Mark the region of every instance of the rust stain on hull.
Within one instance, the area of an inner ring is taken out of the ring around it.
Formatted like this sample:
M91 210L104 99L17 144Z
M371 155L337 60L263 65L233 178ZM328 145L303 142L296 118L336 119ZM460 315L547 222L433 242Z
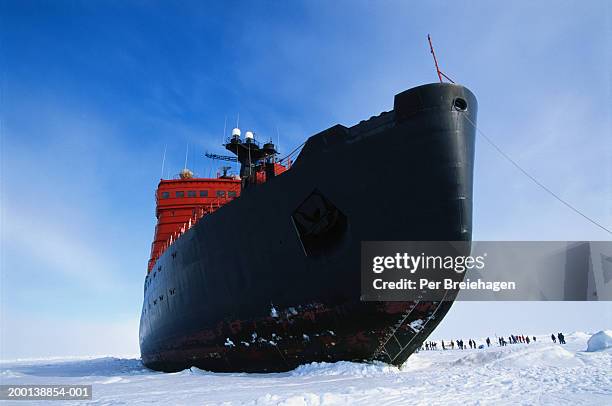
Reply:
M356 361L371 361L378 360L400 366L431 332L434 322L429 329L426 322L420 330L411 329L410 324L416 320L435 320L431 317L436 314L441 318L450 306L450 302L394 302L362 303L358 302L330 308L319 302L280 310L277 317L268 317L252 320L227 320L213 327L200 330L186 336L170 339L159 345L164 350L150 354L143 354L143 361L155 369L167 371L177 371L193 366L207 370L223 372L278 372L291 370L302 364L313 362L334 362L339 360ZM355 317L359 319L359 323L354 322Z

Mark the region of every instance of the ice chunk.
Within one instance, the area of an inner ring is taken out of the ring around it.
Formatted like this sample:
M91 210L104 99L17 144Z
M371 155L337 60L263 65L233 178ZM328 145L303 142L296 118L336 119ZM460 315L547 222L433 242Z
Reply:
M587 343L587 352L593 352L600 351L604 350L608 348L612 348L612 330L602 330L597 333L592 335L589 339Z
M417 320L415 320L410 323L410 327L417 332L420 331L423 326L423 320L419 319Z

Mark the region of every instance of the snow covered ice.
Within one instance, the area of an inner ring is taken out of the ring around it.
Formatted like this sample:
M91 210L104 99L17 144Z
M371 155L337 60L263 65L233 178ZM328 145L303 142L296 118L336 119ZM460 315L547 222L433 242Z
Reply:
M151 371L143 367L138 359L103 358L48 360L3 361L0 368L0 378L3 384L93 384L93 404L144 404L311 405L434 404L552 404L600 405L612 404L612 348L603 345L611 336L608 331L594 335L579 333L567 334L566 345L552 344L549 335L538 336L535 344L521 344L470 350L424 351L413 355L401 369L383 364L365 364L346 362L303 365L291 372L270 374L212 373L194 368L180 372L168 374ZM595 345L599 350L585 351Z

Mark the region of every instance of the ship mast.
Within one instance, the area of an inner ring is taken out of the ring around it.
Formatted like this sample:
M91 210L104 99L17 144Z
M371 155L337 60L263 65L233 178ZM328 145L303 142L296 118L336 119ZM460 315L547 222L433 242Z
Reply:
M229 161L238 161L241 165L240 172L240 176L242 180L242 187L245 188L247 184L256 182L256 174L264 169L267 177L274 176L274 158L278 153L275 146L271 140L261 145L255 138L255 133L246 130L244 139L241 139L241 130L237 127L232 130L231 138L223 145L227 150L235 154L235 157L221 156L214 156Z
M430 48L430 51L433 57L434 62L436 70L440 83L444 83L443 82L442 76L448 80L452 83L456 83L449 77L440 70L433 46L432 43L430 35L428 33L428 36L427 36Z

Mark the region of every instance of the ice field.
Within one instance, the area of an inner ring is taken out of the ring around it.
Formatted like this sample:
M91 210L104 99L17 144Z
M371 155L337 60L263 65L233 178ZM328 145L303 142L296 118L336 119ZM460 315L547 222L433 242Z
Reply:
M154 372L144 368L138 359L104 358L3 361L0 368L2 384L93 384L93 400L87 404L146 404L317 405L355 404L360 405L503 404L600 405L612 403L612 330L597 334L589 343L590 334L578 332L566 335L567 345L553 344L549 335L537 336L537 342L479 349L422 351L412 356L401 369L381 364L365 364L346 362L304 365L291 372L270 374L222 374L193 369L171 374ZM80 403L70 400L71 405Z

